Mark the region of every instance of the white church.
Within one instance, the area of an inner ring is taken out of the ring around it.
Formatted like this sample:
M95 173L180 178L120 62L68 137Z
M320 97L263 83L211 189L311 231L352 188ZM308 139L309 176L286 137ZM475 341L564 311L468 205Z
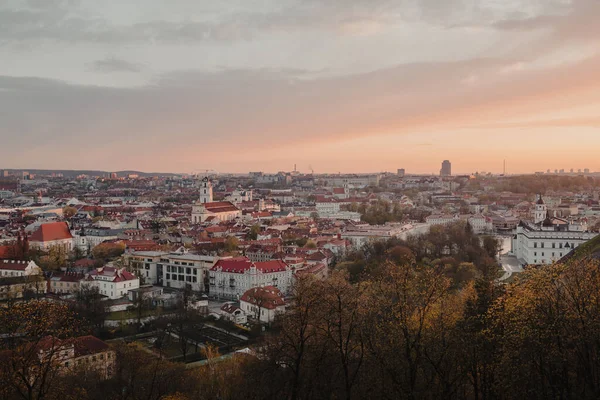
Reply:
M217 202L213 202L213 188L212 183L208 177L202 179L200 187L200 196L198 201L192 206L191 221L196 224L200 223L209 222L216 223L234 220L242 216L242 211L229 201Z
M560 259L582 244L596 237L598 233L588 231L586 222L576 222L565 219L551 217L540 194L533 211L533 221L521 221L512 240L512 253L522 265L548 265Z

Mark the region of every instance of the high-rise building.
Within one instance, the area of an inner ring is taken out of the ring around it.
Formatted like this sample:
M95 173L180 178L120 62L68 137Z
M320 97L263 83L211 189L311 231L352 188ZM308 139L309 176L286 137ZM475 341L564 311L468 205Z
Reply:
M404 177L405 175L405 169L398 169L397 171L397 175L400 177Z
M448 160L444 160L442 163L441 169L440 172L440 176L451 176L451 162Z

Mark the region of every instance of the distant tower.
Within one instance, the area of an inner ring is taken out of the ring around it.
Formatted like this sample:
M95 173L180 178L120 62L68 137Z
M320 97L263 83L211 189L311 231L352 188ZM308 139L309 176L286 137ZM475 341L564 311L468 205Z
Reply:
M534 213L534 223L539 224L537 223L541 223L546 219L547 213L547 207L544 202L540 193L539 197L536 203Z
M442 166L440 172L440 176L444 177L445 176L450 176L452 175L451 170L451 163L449 160L445 160L442 162Z
M398 169L397 172L398 177L404 177L405 175L405 169Z
M206 177L202 179L200 190L200 195L199 202L202 203L209 203L213 202L213 191L212 182L208 179L210 178Z

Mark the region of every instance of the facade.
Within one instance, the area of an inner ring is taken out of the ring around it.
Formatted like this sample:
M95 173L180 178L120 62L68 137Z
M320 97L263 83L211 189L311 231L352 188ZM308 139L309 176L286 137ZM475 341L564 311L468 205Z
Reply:
M56 362L60 363L62 371L67 372L74 369L83 368L93 370L98 373L100 378L104 380L111 378L115 372L116 358L116 353L103 341L93 336L83 336L72 339L62 340L52 337L48 337L40 342L39 358L41 362Z
M242 211L229 201L219 202L213 202L213 188L212 183L206 176L201 183L199 200L192 207L191 221L196 224L205 222L210 219L218 222L231 221L242 216Z
M566 220L556 218L552 219L547 215L543 222L537 224L533 223L522 222L517 228L511 242L512 247L511 252L519 260L522 265L548 265L560 259L581 245L596 237L599 233L587 231L587 226L579 224L573 224Z
M265 287L257 287L247 290L242 296L240 300L240 308L249 316L255 320L265 323L269 323L273 322L276 316L285 312L285 302L283 294L278 288L271 286L267 286Z
M320 214L318 215L325 214L323 215L339 213L340 211L340 203L334 200L330 200L332 201L321 201L316 203L316 211Z
M78 292L81 288L81 282L85 280L85 275L80 273L74 273L69 272L65 273L57 273L48 278L48 291L52 293L59 294L73 294Z
M137 271L138 276L142 277L144 284L161 285L167 287L184 288L189 284L194 291L204 292L208 292L208 272L220 258L215 256L207 256L187 253L189 252L183 247L174 252L159 252L155 251L141 252L135 252L125 255L127 262L133 270Z
M81 284L90 287L98 287L99 293L112 299L118 299L127 296L128 290L139 288L139 279L134 275L124 269L120 269L106 266L104 267L98 268L89 273L86 278Z
M36 275L42 275L42 271L40 267L33 261L5 260L0 260L0 278L5 277L27 276Z
M209 272L210 288L209 294L221 297L235 299L239 299L248 289L265 286L272 286L277 288L284 293L288 292L292 283L292 269L284 262L280 260L275 260L263 262L253 262L245 257L240 257L236 258L219 260Z

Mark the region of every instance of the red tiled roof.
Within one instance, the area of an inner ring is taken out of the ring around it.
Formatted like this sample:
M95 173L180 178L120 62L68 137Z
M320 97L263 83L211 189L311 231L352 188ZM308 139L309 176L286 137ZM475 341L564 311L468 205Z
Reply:
M280 306L285 306L285 302L283 298L283 295L279 289L273 286L268 286L264 287L260 287L252 288L245 292L242 296L240 300L256 305L260 305L260 307L267 309L275 309Z
M89 275L92 280L96 276L100 276L113 277L112 282L119 282L136 279L135 275L123 269L122 270L112 267L104 266L106 267L98 268L95 270L91 271Z
M230 212L235 211L239 211L239 209L234 205L230 202L209 202L211 203L206 203L202 204L206 210L213 213Z
M267 272L281 272L286 271L288 265L281 260L270 260L272 261L259 262L255 262L254 264L258 270L264 273Z
M4 270L23 271L25 270L28 264L28 262L27 261L11 260L0 260L0 269Z
M210 270L220 270L224 272L242 273L247 270L251 268L252 264L250 260L245 257L236 257L238 258L225 259L219 260Z
M42 242L46 242L58 240L68 239L72 239L73 237L70 232L69 228L66 222L55 222L43 224L34 232L29 241Z
M75 357L79 357L81 356L100 353L108 350L109 346L101 340L93 336L89 335L90 336L86 336L75 338L73 341L75 352Z
M4 259L9 258L12 251L12 246L0 246L0 259Z
M248 270L253 266L255 266L257 270L264 273L281 272L286 271L287 267L287 264L280 260L274 260L263 262L251 262L247 257L240 257L236 258L219 260L210 270L234 273L243 273Z

